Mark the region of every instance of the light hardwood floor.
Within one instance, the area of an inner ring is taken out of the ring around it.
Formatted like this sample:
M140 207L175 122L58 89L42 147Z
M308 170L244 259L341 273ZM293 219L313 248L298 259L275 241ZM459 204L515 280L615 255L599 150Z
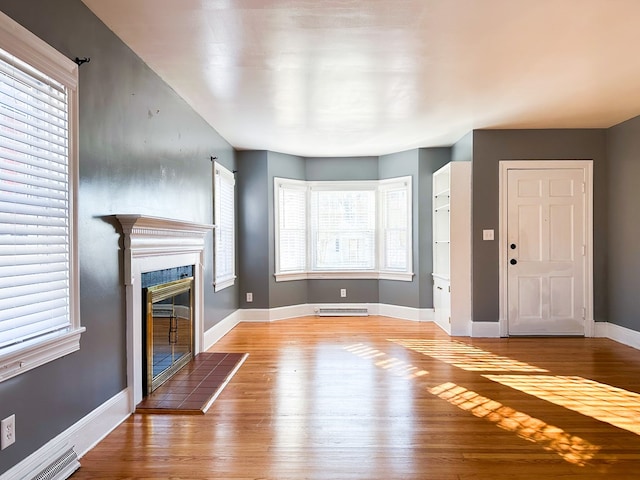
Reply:
M134 414L81 460L82 467L72 476L76 479L438 479L640 479L640 351L606 339L554 338L486 339L450 338L432 323L418 323L379 317L358 318L306 318L267 323L241 323L211 350L222 352L248 352L250 356L205 416Z

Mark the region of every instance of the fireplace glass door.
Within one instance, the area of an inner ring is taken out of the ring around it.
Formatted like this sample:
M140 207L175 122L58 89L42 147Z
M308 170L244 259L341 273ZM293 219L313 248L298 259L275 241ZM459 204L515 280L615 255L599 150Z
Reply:
M193 358L193 297L192 293L193 277L146 288L146 295L146 394L150 393L167 380Z

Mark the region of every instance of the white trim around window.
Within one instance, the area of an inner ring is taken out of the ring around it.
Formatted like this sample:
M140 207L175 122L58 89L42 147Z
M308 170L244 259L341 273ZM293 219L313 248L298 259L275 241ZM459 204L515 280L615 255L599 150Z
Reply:
M308 212L308 189L307 182L297 180L276 178L274 182L275 259L277 273L281 278L275 277L278 282L282 279L295 280L306 278L307 267L309 263L307 247Z
M215 256L214 263L214 291L219 291L235 284L235 270L235 179L233 173L217 162L214 162L214 222L215 226L214 233Z
M413 281L412 230L412 201L411 176L385 180L371 181L304 181L281 178L274 178L274 198L276 282L306 279L382 279L404 281Z
M413 257L412 242L412 193L411 176L381 180L378 189L380 236L379 263L381 272L384 272L385 279L403 280L411 269Z
M0 279L2 285L0 299L0 382L78 350L80 346L80 336L84 329L80 324L77 239L75 202L78 185L78 78L77 65L5 15L0 12L0 94L4 98L0 112Z

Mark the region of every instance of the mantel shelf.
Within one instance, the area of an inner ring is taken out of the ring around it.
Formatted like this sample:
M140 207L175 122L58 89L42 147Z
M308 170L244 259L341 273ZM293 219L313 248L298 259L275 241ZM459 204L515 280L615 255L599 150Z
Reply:
M214 229L214 225L208 224L204 224L188 221L136 214L117 214L116 217L122 225L125 234L130 234L137 230L149 232L152 231L176 232L189 233L197 235L205 235L210 231Z

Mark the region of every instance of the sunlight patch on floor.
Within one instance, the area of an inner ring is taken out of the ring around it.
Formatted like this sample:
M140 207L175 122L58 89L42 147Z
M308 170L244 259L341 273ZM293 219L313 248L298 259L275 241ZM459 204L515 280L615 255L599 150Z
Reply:
M388 339L392 342L414 351L468 371L511 372L546 372L549 371L529 364L491 353L481 349L461 342L448 340L402 339Z
M575 465L584 466L600 451L601 447L552 425L453 383L449 382L434 387L423 384L428 392L467 412L492 423L504 430L511 432L528 441L536 443L546 450L554 452L566 461ZM535 373L548 371L459 342L442 340L408 340L388 340L408 349L450 364L468 371L486 371ZM391 373L403 375L407 378L417 378L429 373L367 344L357 343L344 349L362 358L372 360L377 367L387 370ZM532 375L504 375L482 375L498 382L500 378L553 378L552 376Z
M463 410L471 413L475 416L490 421L506 431L513 432L523 439L540 444L545 449L555 452L568 462L573 464L584 465L593 458L600 448L581 438L570 434L558 427L550 425L525 413L517 411L498 402L466 389L453 383L446 383L429 389L429 392L458 407Z
M345 350L358 356L367 359L376 359L375 365L383 369L391 371L392 373L400 375L409 379L421 377L429 373L403 360L391 356L379 350L360 343L345 347Z
M483 375L484 377L501 384L601 421L640 435L640 394L590 380L577 376L525 375Z

